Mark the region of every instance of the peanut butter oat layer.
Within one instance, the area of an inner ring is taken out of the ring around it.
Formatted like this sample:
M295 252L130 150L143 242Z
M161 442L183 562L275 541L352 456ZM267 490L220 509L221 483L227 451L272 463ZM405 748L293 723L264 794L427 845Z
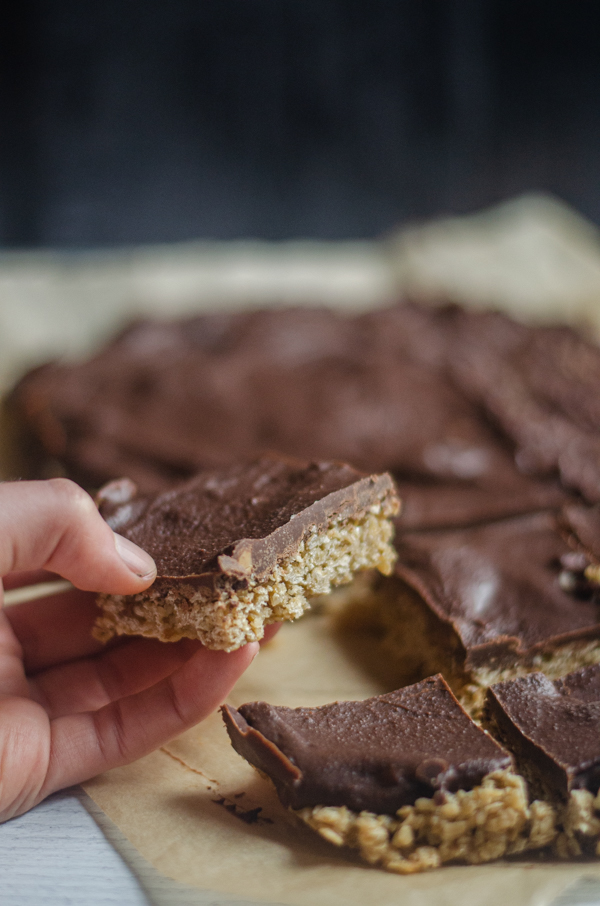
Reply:
M540 672L494 685L488 690L485 713L486 722L514 755L520 772L527 778L532 790L555 804L561 831L555 842L555 853L565 858L586 855L600 856L600 665L582 669L553 682Z
M585 526L592 527L599 518L596 509L583 506L566 507L559 516L550 512L525 515L464 529L424 532L398 532L396 542L398 558L393 578L378 582L362 607L364 618L380 635L383 650L399 670L398 679L406 682L441 670L468 709L477 714L483 703L486 688L493 683L538 670L554 679L587 664L600 663L600 594L597 559L590 547L579 540Z
M400 507L391 478L387 474L366 476L341 463L310 463L273 457L200 474L164 493L141 494L129 479L107 484L98 494L99 510L112 528L150 552L158 567L157 581L144 593L130 597L101 595L98 602L102 610L94 634L103 641L115 634L136 634L172 641L185 637L198 638L208 647L230 651L263 636L265 624L299 617L309 606L309 597L328 593L333 586L350 582L355 572L373 568L390 574L394 561L392 517Z
M339 702L319 708L290 709L257 702L244 705L238 710L224 705L223 715L234 749L273 781L281 801L331 844L356 848L367 862L403 874L426 870L450 861L478 863L548 845L556 837L554 808L545 802L528 802L525 782L513 772L510 755L470 719L439 674L407 688L359 702Z

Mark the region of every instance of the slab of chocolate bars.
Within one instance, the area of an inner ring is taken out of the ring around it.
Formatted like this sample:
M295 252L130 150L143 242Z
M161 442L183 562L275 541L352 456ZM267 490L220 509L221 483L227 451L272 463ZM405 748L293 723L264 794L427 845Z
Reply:
M596 665L552 681L540 672L492 685L487 691L486 730L476 724L459 703L440 674L396 691L359 702L339 702L319 708L285 708L257 702L222 709L229 736L236 751L273 780L281 801L333 845L356 848L367 862L404 875L459 861L472 864L544 850L558 857L600 856L600 666Z
M189 635L228 650L262 635L266 623L302 615L311 600L365 570L374 572L363 596L351 595L347 612L359 608L361 628L379 640L382 660L396 666L403 688L366 703L332 705L315 714L278 711L265 703L226 713L228 727L237 750L272 776L283 800L330 842L357 847L368 861L405 874L455 860L477 862L544 848L564 858L597 855L600 826L599 773L600 719L595 688L600 648L600 349L567 326L529 327L498 313L405 303L355 316L309 308L208 315L170 322L138 321L85 363L49 363L23 377L7 404L22 433L24 461L37 477L57 468L99 493L100 509L114 528L151 550L159 564L159 580L141 599L102 598L98 635L133 632L169 640ZM572 758L549 732L547 721L583 734ZM359 777L351 793L343 777Z

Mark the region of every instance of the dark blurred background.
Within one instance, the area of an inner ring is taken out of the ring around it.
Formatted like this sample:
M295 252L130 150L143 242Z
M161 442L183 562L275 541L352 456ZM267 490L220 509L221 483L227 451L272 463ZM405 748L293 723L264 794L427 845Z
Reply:
M553 191L600 224L600 5L588 0L274 0L21 0L12 4L0 32L0 243L4 246L86 246L196 238L373 237L404 221L449 212L466 212L532 188Z

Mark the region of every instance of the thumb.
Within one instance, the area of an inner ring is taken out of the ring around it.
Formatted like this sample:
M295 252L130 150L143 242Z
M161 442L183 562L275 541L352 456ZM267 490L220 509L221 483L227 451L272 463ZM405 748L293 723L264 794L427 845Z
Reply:
M156 568L151 556L127 539L114 533L101 517L91 497L77 485L66 479L53 479L45 481L0 482L0 577L16 570L48 569L68 579L77 587L84 590L117 594L135 594L147 587L156 577Z

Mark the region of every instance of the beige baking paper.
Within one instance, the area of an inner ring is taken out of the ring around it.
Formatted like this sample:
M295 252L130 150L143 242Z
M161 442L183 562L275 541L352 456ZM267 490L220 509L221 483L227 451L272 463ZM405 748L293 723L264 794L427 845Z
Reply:
M433 300L447 297L473 305L497 306L527 320L563 319L592 325L600 335L600 243L596 229L558 201L540 196L514 200L485 213L409 228L381 243L194 244L88 255L0 253L0 389L6 389L23 369L56 354L84 354L118 326L119 320L139 313L168 314L247 305L316 302L358 308L382 304L404 291ZM152 900L161 906L250 902L344 906L375 903L379 906L547 906L564 892L563 906L597 902L588 886L579 900L577 881L588 878L600 900L600 864L499 863L480 867L451 867L412 877L395 876L367 866L320 840L281 809L271 788L231 748L218 715L132 766L116 769L86 784L86 791L151 866L181 884L147 884ZM381 691L365 639L340 639L322 614L283 628L277 638L266 646L231 695L232 704L259 698L287 705L317 705L339 698L362 698ZM103 824L112 840L145 880L142 868L117 832ZM15 467L2 452L10 448L0 427L0 475L16 477ZM260 807L256 823L244 821Z

